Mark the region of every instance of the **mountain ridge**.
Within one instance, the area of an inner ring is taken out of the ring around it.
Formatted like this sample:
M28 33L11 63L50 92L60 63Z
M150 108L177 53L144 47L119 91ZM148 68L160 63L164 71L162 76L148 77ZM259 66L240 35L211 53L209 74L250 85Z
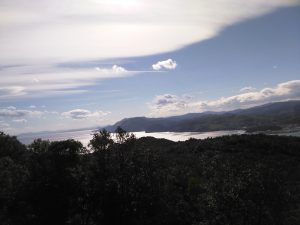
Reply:
M203 132L208 131L229 130L242 129L250 131L269 130L278 130L283 129L288 126L300 126L300 100L292 100L294 101L276 102L269 103L245 109L238 109L230 111L226 111L218 112L210 111L198 113L190 113L177 116L163 117L156 118L140 117L125 118L115 123L114 125L106 126L105 129L112 132L118 127L121 127L130 132L146 131L147 132Z

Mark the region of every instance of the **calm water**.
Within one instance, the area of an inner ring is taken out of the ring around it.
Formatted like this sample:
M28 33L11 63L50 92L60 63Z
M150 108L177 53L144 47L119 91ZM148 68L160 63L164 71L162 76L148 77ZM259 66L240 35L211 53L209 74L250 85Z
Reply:
M162 138L174 141L184 141L190 138L203 139L210 137L215 137L227 135L239 134L243 134L245 132L241 130L236 130L234 131L225 131L203 132L160 132L153 133L137 132L133 132L137 138L143 137L150 136L157 138ZM18 139L25 144L31 143L34 139L39 138L44 139L48 139L52 141L57 140L74 139L82 142L86 147L92 137L93 130L83 130L81 131L77 131L49 133L30 134L18 135Z
M239 134L243 134L246 132L242 130L236 130L232 131L222 131L204 132L198 133L200 132L157 132L153 133L137 132L133 132L137 138L143 137L150 136L157 138L162 138L174 141L184 141L190 139L188 138L202 139L227 135ZM30 134L26 134L18 136L18 139L25 144L31 143L34 139L39 138L53 141L57 140L74 139L82 142L86 147L92 137L93 130L83 130L81 131L59 132L48 133ZM300 137L300 131L295 132L285 133L279 133L276 135L281 135L296 136Z

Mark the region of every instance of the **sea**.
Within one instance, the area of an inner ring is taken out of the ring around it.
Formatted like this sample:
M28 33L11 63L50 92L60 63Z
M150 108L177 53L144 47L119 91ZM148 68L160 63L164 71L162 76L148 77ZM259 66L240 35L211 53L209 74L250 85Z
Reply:
M201 132L155 132L151 133L143 132L131 132L138 138L150 136L151 137L167 139L173 141L185 141L191 138L200 139L212 138L221 136L232 135L240 135L246 133L244 130L222 130L224 131ZM22 134L17 136L20 141L26 145L32 143L35 139L40 138L44 140L57 141L69 139L73 139L81 142L85 146L87 146L89 142L92 138L92 136L95 130L82 130L78 131L74 131L52 132L36 133ZM276 133L276 135L295 136L300 137L300 131L295 132ZM113 137L116 134L112 134Z
M17 136L18 140L27 145L28 144L32 143L35 139L40 138L44 140L57 141L69 139L73 139L82 142L83 146L87 146L89 142L92 138L92 136L95 130L81 130L79 131L72 131L54 132L34 133L22 134ZM203 139L217 137L227 135L232 135L236 134L238 135L246 132L242 130L233 130L229 131L223 131L201 132L156 132L150 133L144 132L131 132L138 138L150 136L151 137L167 139L173 141L183 141L187 140L191 138L199 139ZM116 134L112 134L113 137Z

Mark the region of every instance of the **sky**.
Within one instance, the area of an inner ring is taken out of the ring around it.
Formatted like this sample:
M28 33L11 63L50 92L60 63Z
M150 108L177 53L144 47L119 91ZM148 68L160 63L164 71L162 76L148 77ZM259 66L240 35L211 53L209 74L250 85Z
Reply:
M194 112L231 110L239 108L246 108L271 102L291 100L300 100L300 0L292 0L144 0L0 0L0 130L10 134L71 129L78 129L108 125L121 119L136 116L163 117Z

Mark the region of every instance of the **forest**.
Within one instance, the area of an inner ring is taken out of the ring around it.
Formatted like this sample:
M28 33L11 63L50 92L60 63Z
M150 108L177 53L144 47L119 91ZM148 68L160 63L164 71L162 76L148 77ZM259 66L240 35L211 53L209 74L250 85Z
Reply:
M148 137L138 139L121 128L117 128L115 136L105 130L95 132L87 148L76 140L52 141L37 139L27 146L19 142L17 138L0 132L0 225L7 225L124 225L274 225L300 225L300 137L272 136L260 134L226 136L201 140L191 139L184 142L176 142Z

